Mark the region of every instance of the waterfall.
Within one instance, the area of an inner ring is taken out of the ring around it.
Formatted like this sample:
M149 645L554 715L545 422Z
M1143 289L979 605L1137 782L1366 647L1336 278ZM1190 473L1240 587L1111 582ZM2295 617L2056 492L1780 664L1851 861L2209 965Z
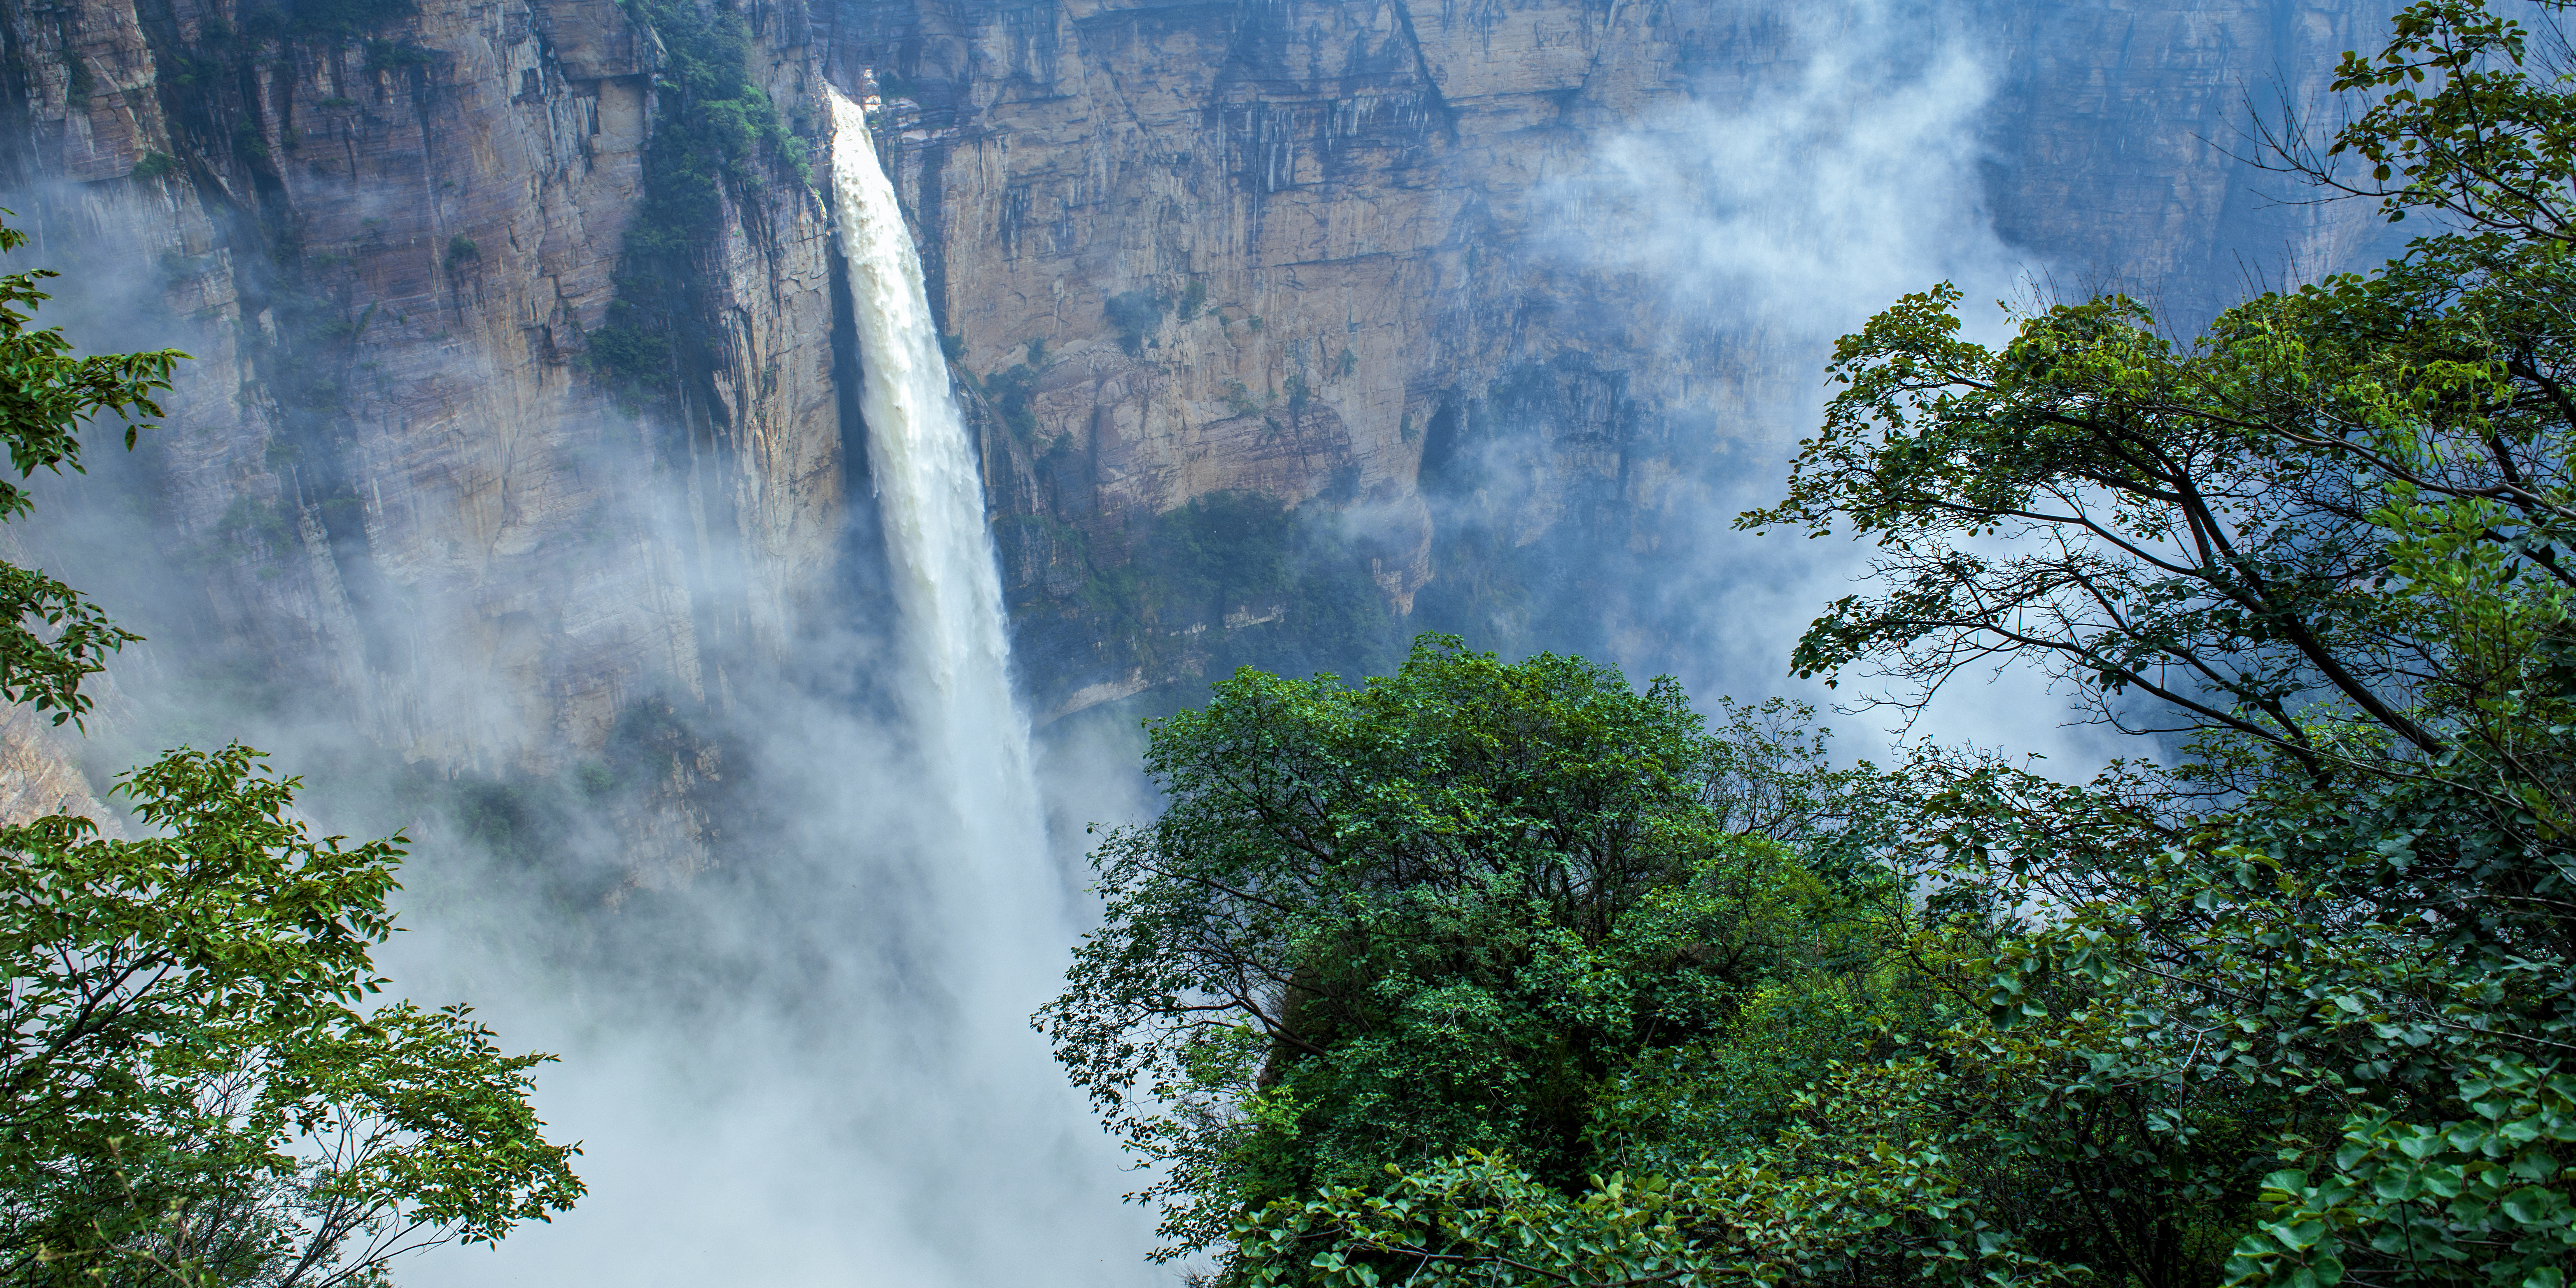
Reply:
M922 1053L897 1077L914 1088L916 1124L879 1123L877 1148L943 1160L910 1181L929 1193L960 1185L947 1205L974 1213L959 1230L929 1242L955 1270L878 1278L876 1282L1131 1284L1145 1280L1141 1219L1118 1200L1117 1155L1023 1020L1057 985L1074 931L1049 851L1033 763L1030 725L1012 693L1004 602L976 451L954 395L912 233L876 156L863 109L827 85L832 118L830 161L837 235L847 271L862 365L861 407L897 614L904 715L919 749L920 818L934 884L909 911L932 920L945 947L939 985L952 1008L930 1026L879 1032Z
M913 242L857 107L832 94L831 191L864 368L861 400L896 615L895 657L819 634L801 662L817 673L736 695L738 727L759 749L744 775L778 814L744 862L674 899L639 901L648 951L568 982L537 965L497 1000L514 1036L568 1056L540 1090L560 1136L587 1140L592 1197L553 1224L513 1233L499 1275L481 1249L434 1251L403 1274L417 1288L604 1282L650 1288L746 1283L957 1288L1036 1283L1072 1288L1136 1288L1159 1278L1144 1260L1151 1216L1121 1201L1121 1159L1025 1019L1058 986L1080 914L1048 847L1027 720L1013 699L1000 579L973 444L952 393ZM413 935L448 979L484 967L489 950L559 935L536 902L481 898L479 925L443 948ZM850 697L843 666L893 682L895 720Z
M980 469L952 389L914 243L890 182L878 164L863 111L829 87L833 126L830 157L838 236L848 271L864 372L862 397L870 464L877 490L908 665L915 671L908 714L974 855L987 864L1007 857L1007 846L1040 844L1026 720L1010 691L1006 626L997 560L985 517Z

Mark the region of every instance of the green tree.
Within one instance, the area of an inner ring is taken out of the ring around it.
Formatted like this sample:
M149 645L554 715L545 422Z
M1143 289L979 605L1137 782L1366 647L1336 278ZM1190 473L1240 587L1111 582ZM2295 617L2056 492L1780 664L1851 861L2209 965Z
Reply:
M2119 794L2106 784L2050 810L1953 812L1946 824L1949 876L2060 910L1998 952L1993 1022L2047 1033L2086 1020L2108 1028L2064 1047L2093 1066L2064 1087L2071 1104L2137 1084L2169 1087L2176 1109L2149 1123L2159 1142L2189 1143L2232 1104L2276 1105L2280 1124L2246 1153L2272 1171L2223 1272L2238 1282L2558 1284L2576 1254L2576 1118L2569 1115L2576 992L2570 829L2572 509L2568 208L2576 118L2562 79L2531 67L2528 33L2478 4L2433 0L2402 13L2382 54L2343 60L2336 87L2365 97L2353 123L2294 167L2358 153L2391 217L2431 207L2447 224L2380 271L2247 301L2187 348L2168 341L2134 302L2102 299L2027 317L1999 350L1961 342L1950 289L1909 298L1838 348L1834 369L1849 385L1799 459L1786 502L1743 521L1875 537L1884 594L1839 600L1800 642L1795 664L1813 674L1870 662L1925 685L1999 653L2041 657L2099 719L2190 734L2194 754L2150 793L2202 802L2184 827L2139 831L2146 844L2069 847L2055 821Z
M2116 296L2045 310L1996 350L1959 339L1954 287L1909 297L1839 344L1831 370L1848 387L1794 463L1787 500L1738 521L1873 538L1883 594L1839 599L1803 636L1792 661L1802 676L1874 665L1921 692L1961 666L2009 655L2039 660L2097 719L2146 732L2214 733L2209 767L2440 782L2484 800L2499 817L2538 807L2554 832L2568 809L2553 757L2525 754L2525 741L2554 727L2571 535L2569 247L2523 226L2563 219L2571 177L2567 95L2521 71L2522 30L2473 4L2444 1L2409 8L2379 60L2347 56L2336 86L2383 92L2334 143L2405 167L2390 209L2435 204L2473 228L2423 239L2381 271L2246 301L2185 347L2161 335L2144 307Z
M125 776L114 792L130 804L144 840L104 839L90 820L62 813L0 828L0 1258L0 1279L13 1284L310 1285L381 1283L390 1258L434 1242L496 1240L515 1224L567 1208L583 1191L568 1166L575 1148L547 1143L528 1098L539 1055L505 1055L466 1009L379 1002L370 951L388 936L402 837L353 846L312 835L293 811L297 781L265 771L256 752L235 745L210 754L181 748ZM78 430L96 414L159 414L151 394L168 387L176 352L73 359L66 338L0 306L0 426L20 476L79 464ZM131 636L76 591L40 573L0 567L0 590L16 596L0 641L0 690L64 721L90 709L78 685ZM36 273L0 277L0 300L34 307ZM0 480L0 519L25 514L27 494ZM23 235L0 227L0 249L22 245Z
M1873 798L1887 811L1871 847L1920 909L1877 926L1933 998L1920 1028L1814 1077L1779 1130L1746 1148L1623 1154L1654 1174L1581 1177L1478 1153L1319 1186L1240 1214L1237 1268L1266 1283L2095 1282L2134 1284L2462 1284L2559 1288L2576 1259L2576 775L2576 674L2567 613L2576 590L2576 391L2570 385L2576 102L2522 25L2465 0L2427 0L2400 14L2384 51L2342 60L2336 88L2361 97L2351 124L2314 146L2285 141L2282 164L2442 223L2382 270L2250 299L2183 344L2135 301L2105 297L2024 315L1997 348L1962 340L1953 288L1908 297L1839 345L1831 369L1847 385L1795 462L1786 499L1741 523L1867 537L1878 547L1874 589L1830 604L1793 654L1802 675L1877 674L1909 705L1963 668L2015 658L2041 665L2092 720L2180 741L2175 766L2117 765L2089 785L2059 784L1990 758L1927 756ZM1737 1067L1717 1065L1635 1085L1656 1105L1725 1104Z
M1722 1039L1674 1054L1643 1052L1590 1103L1592 1137L1621 1143L1580 1178L1544 1177L1515 1159L1478 1154L1401 1168L1392 1183L1352 1181L1241 1213L1236 1232L1246 1282L1354 1285L1374 1282L1975 1284L2127 1283L2156 1288L2216 1282L2280 1133L2333 1128L2335 1107L2204 1076L2177 1087L2163 1049L2132 1051L2080 973L2036 969L2011 981L2039 1013L2004 1022L1993 1015L1999 960L2019 966L2036 927L2016 917L2046 896L1995 877L2045 844L2058 864L2081 852L2101 867L2155 851L2172 819L2152 817L2156 800L2052 783L1985 758L1926 752L1863 796L1877 829L1812 837L1803 848L1815 860L1862 840L1912 896L1882 903L1866 927L1879 967L1750 997ZM1857 1033L1812 1022L1858 983L1873 997ZM1780 1042L1764 1011L1791 1006L1828 1040Z
M405 1002L364 1008L384 982L370 970L369 950L387 937L401 838L352 846L313 836L291 813L296 782L261 771L256 753L236 746L214 754L179 751L127 777L119 789L155 836L139 841L100 840L88 820L59 814L0 830L0 953L9 981L0 1086L7 1093L0 1137L0 1259L11 1281L329 1284L367 1281L392 1255L451 1238L482 1242L569 1205L582 1191L568 1168L573 1148L545 1143L531 1105L529 1069L551 1057L504 1055L462 1006L432 1012Z
M60 328L33 328L30 316L48 296L36 284L57 274L41 270L0 275L0 436L7 440L11 466L23 480L40 469L81 471L79 430L102 412L126 421L126 444L131 449L143 424L133 418L161 415L154 395L169 388L176 361L188 356L173 350L76 358ZM92 701L78 691L82 678L103 669L105 655L140 637L116 627L96 605L69 586L41 572L0 561L0 701L53 712L53 724L79 720ZM0 474L0 523L24 516L33 505L24 488ZM26 233L0 224L0 254L24 246Z
M1638 694L1610 669L1546 654L1515 665L1427 636L1397 673L1356 688L1241 671L1206 706L1157 723L1146 762L1171 802L1152 827L1113 832L1093 855L1108 900L1104 925L1078 948L1067 991L1037 1017L1114 1128L1168 1171L1144 1196L1166 1203L1167 1256L1223 1242L1238 1213L1379 1177L1386 1165L1429 1163L1469 1149L1506 1154L1554 1184L1575 1183L1603 1157L1659 1139L1651 1089L1619 1082L1638 1060L1698 1060L1727 1037L1760 989L1804 986L1833 966L1856 973L1871 955L1862 909L1878 888L1804 866L1785 845L1843 807L1848 785L1786 706L1730 710L1731 728L1713 735L1669 681ZM1856 1047L1867 997L1807 1014L1774 1007L1768 1032L1820 1027ZM1627 1097L1626 1130L1602 1137L1590 1105L1604 1095Z

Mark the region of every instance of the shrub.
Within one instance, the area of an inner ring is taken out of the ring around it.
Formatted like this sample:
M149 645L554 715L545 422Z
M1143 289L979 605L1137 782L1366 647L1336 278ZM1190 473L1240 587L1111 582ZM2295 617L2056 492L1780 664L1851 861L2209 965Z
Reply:
M1118 334L1121 349L1132 356L1140 353L1147 338L1159 327L1166 308L1166 301L1159 294L1143 291L1127 291L1109 297L1105 305L1106 317Z

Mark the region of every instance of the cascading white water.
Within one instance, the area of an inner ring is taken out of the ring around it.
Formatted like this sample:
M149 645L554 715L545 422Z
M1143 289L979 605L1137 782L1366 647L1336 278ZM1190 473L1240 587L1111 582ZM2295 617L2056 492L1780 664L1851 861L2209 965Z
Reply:
M962 1270L958 1282L1133 1283L1145 1276L1136 1220L1120 1209L1109 1146L1023 1020L1057 984L1073 931L1048 851L1026 717L1012 694L1002 581L985 511L979 459L953 392L915 245L891 183L877 161L864 110L827 85L833 123L830 157L836 222L858 335L868 450L910 681L901 686L925 784L955 830L926 838L936 880L914 912L936 918L947 954L940 983L953 1008L937 1031L905 1034L948 1064L944 1086L921 1089L932 1100L969 1103L1012 1147L977 1159L959 1151L941 1182L966 1185L992 1200L973 1248L942 1249ZM952 1147L935 1132L926 1144L943 1153Z
M592 1196L552 1225L517 1232L499 1257L446 1249L405 1270L405 1282L439 1288L603 1282L649 1288L748 1283L953 1288L1034 1282L1071 1288L1134 1288L1161 1278L1145 1261L1150 1216L1121 1202L1120 1159L1025 1019L1058 985L1077 916L1047 844L1027 721L1013 698L999 570L986 524L977 456L951 392L914 245L857 107L833 93L833 202L860 343L869 458L885 529L901 651L886 679L903 700L897 729L847 699L837 667L877 667L881 660L820 635L806 657L822 700L789 682L735 696L761 794L780 820L730 885L707 884L667 904L685 948L667 975L656 952L574 987L538 968L511 985L495 1009L520 1039L567 1055L540 1091L560 1137L585 1139ZM453 979L487 965L491 944L538 942L559 931L507 904L487 905L489 922L442 951L419 936L418 977ZM601 993L606 1025L590 1016L583 988ZM731 993L705 997L710 977L731 981Z
M982 858L1017 844L1035 846L1039 836L1026 721L1010 691L1004 610L996 554L988 531L977 459L952 391L915 246L891 184L877 162L863 110L828 88L833 118L831 165L838 234L849 277L861 353L869 458L882 513L902 632L919 679L910 714L928 760Z

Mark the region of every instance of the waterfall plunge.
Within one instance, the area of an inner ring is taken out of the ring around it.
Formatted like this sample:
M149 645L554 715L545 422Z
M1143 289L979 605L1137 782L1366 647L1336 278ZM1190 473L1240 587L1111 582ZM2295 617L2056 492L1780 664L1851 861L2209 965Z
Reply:
M914 246L856 106L832 93L831 187L865 370L862 401L897 613L899 728L791 685L741 695L745 734L769 750L756 781L790 825L737 869L736 883L707 881L668 901L677 966L648 953L609 975L565 978L515 965L505 985L472 977L561 932L538 911L500 905L412 942L412 976L487 1002L513 1040L566 1054L539 1084L556 1138L584 1140L591 1197L549 1226L523 1227L499 1250L443 1248L400 1270L412 1288L612 1282L642 1288L775 1284L819 1288L975 1288L1003 1284L1131 1288L1169 1279L1145 1263L1150 1216L1121 1202L1121 1160L1024 1019L1056 987L1075 926L1046 842L1026 721L1012 697L1000 586L975 455L952 397ZM825 646L810 660L819 667L875 663Z
M831 166L837 228L848 272L864 371L862 405L908 664L916 672L909 711L929 769L940 779L970 852L988 863L1018 849L1035 858L1042 846L1024 715L1011 694L1000 578L985 518L980 471L950 384L917 253L890 182L877 163L862 109L827 87L833 119Z

